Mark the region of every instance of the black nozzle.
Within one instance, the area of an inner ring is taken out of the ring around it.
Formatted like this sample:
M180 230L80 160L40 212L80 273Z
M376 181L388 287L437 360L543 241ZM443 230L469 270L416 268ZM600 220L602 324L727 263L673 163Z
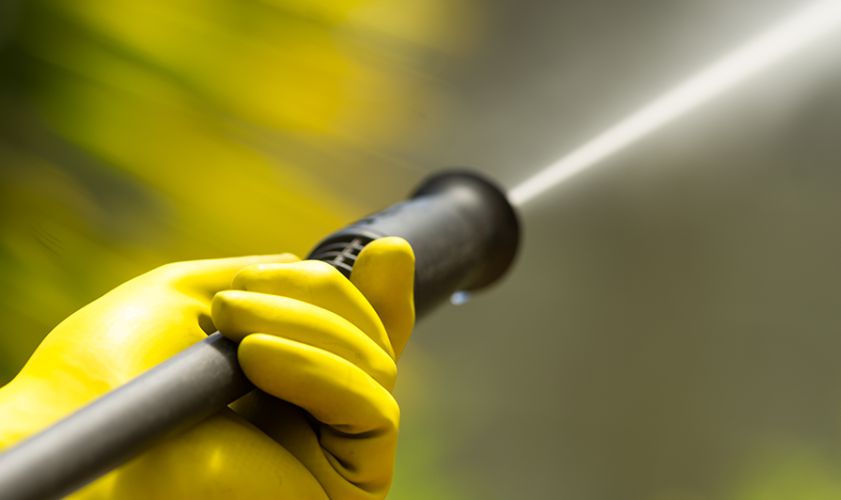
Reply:
M520 229L517 215L503 191L492 182L473 172L457 170L433 175L425 180L407 201L395 205L352 224L324 239L310 254L310 258L328 261L348 276L361 249L373 240L387 236L398 236L408 240L414 252L416 260L415 283L415 306L419 316L457 291L475 291L490 285L504 275L513 262L518 246Z

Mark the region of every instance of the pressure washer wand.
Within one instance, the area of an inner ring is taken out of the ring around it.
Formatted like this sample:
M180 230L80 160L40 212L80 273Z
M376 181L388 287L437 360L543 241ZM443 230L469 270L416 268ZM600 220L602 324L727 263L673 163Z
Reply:
M81 487L136 456L158 441L198 422L253 390L237 363L237 345L217 332L111 392L38 434L14 446L0 456L0 499L38 499L60 497ZM360 250L373 240L387 236L400 236L409 242L415 254L416 262L414 298L417 313L420 317L455 292L476 290L492 284L505 273L513 261L519 243L519 225L516 213L503 192L491 182L472 172L453 171L431 176L405 201L359 221L331 235L316 246L308 258L327 261L348 277Z

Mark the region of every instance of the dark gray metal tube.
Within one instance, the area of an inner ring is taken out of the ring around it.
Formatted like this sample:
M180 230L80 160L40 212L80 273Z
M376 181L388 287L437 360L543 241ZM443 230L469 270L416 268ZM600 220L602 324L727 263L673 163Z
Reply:
M134 457L156 441L202 420L253 389L237 364L237 345L217 332L116 390L111 392L38 434L0 455L0 499L18 500L62 497Z
M14 446L0 456L0 499L38 499L59 497L75 490L134 457L159 440L199 421L253 390L238 365L236 355L237 345L217 332L125 385L109 393L42 432ZM309 258L327 261L348 276L361 249L375 239L387 236L401 236L410 243L416 256L415 301L419 317L456 291L480 289L498 280L512 264L519 241L519 224L515 213L503 192L492 183L473 173L458 171L436 175L426 180L410 199L355 223L335 233L316 246Z

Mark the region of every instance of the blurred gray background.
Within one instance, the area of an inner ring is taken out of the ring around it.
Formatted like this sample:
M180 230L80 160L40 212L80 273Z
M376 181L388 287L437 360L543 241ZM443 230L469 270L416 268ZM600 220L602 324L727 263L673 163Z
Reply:
M404 410L404 446L413 449L441 437L424 432L424 428L451 428L439 452L441 476L462 487L459 498L678 499L774 499L841 498L841 268L839 131L841 127L841 37L833 35L731 93L561 186L524 212L525 238L518 264L504 284L461 307L447 308L421 324L405 357L400 390L426 395ZM477 166L511 186L804 4L796 1L636 0L632 2L494 1L486 4L491 26L481 55L441 69L450 97L437 116L418 116L418 141L398 153L430 168L452 163Z

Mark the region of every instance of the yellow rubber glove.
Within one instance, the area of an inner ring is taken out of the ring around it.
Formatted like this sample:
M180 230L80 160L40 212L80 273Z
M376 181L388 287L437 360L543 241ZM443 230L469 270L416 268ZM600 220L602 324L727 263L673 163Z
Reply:
M349 282L327 263L299 260L289 254L187 262L167 265L127 282L69 317L49 334L17 377L0 391L0 449L9 446L124 383L218 329L229 338L241 341L238 354L242 369L259 390L189 430L149 450L135 460L77 492L79 498L207 498L374 499L386 496L391 480L400 411L390 392L396 378L396 359L410 335L414 320L412 292L415 259L407 242L398 238L383 238L368 245L360 254Z

